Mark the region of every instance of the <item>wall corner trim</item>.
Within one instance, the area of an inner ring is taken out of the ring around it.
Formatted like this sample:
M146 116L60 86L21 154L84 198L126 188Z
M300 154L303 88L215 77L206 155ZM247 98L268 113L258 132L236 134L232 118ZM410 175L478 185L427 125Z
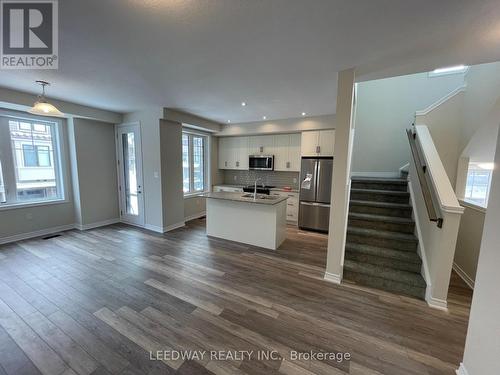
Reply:
M164 233L163 227L158 226L150 224L146 224L144 225L144 229L145 229L159 233Z
M474 289L475 281L455 262L453 262L453 269L464 282L472 289Z
M447 305L447 301L445 300L439 299L432 297L431 292L432 287L431 289L429 286L426 290L426 292L425 299L429 307L440 310L444 311L448 311Z
M185 221L183 221L178 223L177 223L167 226L163 228L163 233L164 233L180 228L185 226Z
M460 363L460 365L459 369L456 370L456 374L459 375L469 375L468 371L466 369L464 364L462 363Z
M325 280L332 283L340 285L341 283L341 279L342 279L340 275L335 274L327 272L325 272L324 276L324 280Z
M197 219L201 218L205 216L206 216L206 211L205 211L192 215L188 216L184 218L184 222L186 222Z

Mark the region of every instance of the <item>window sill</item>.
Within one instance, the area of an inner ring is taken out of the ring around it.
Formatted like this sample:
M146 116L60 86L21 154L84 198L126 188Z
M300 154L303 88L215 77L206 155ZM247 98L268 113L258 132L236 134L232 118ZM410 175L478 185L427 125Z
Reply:
M65 199L55 199L57 200L40 201L28 203L3 204L0 204L0 211L8 210L19 209L34 207L44 206L60 204L68 203L69 201Z
M462 199L459 199L459 202L465 207L481 212L486 213L487 209L487 207L482 206L477 204L477 203Z
M194 193L184 194L184 199L186 199L198 197L202 196L210 192L208 191L204 191L202 192L198 192Z

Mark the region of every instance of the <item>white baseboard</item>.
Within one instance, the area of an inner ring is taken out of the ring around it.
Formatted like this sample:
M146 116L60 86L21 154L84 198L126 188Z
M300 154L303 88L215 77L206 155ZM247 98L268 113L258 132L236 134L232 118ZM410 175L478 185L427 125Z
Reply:
M184 218L184 222L187 222L193 220L198 219L202 217L206 216L206 211L205 211L192 215L188 216Z
M325 272L324 276L324 280L336 284L341 284L341 276L339 275L327 272Z
M447 305L447 301L445 300L439 299L432 297L431 293L431 289L429 286L426 290L425 299L429 307L440 310L444 311L448 311Z
M351 172L351 177L365 177L384 178L399 178L399 176L398 172Z
M159 233L164 233L163 227L158 226L149 224L145 224L144 226L144 230L145 229Z
M185 226L185 222L183 220L182 222L176 223L169 226L164 227L154 226L156 225L146 224L144 227L145 229L153 231L159 233L165 233Z
M66 225L48 228L36 231L10 236L2 237L0 239L0 244L4 244L28 239L53 234L69 230L74 229L75 225L73 224Z
M75 224L75 228L84 231L82 230L87 230L99 227L101 227L113 224L120 222L120 218L112 218L114 219L103 220L105 221L96 222L88 224Z
M454 261L453 263L453 269L466 284L472 289L474 289L475 282L474 281L471 277L467 275L465 271L457 264Z
M185 226L185 222L183 221L178 223L170 225L171 226L164 227L164 233L167 232L180 228Z
M465 367L463 363L460 363L460 365L459 369L456 370L456 374L459 375L469 375L469 374Z

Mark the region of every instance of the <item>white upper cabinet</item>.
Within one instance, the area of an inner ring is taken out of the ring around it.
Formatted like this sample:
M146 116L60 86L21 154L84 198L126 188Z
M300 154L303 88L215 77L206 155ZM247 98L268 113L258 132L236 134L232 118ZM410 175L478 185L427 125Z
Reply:
M218 153L218 169L248 170L249 155L275 155L275 165L274 169L277 171L283 171L300 172L301 144L301 133L296 134L271 135L244 137L220 137L218 140L219 144Z
M219 169L228 169L229 143L229 138L224 138L220 137L222 138L218 138L218 165Z
M335 130L322 130L320 131L308 131L302 133L301 150L302 156L334 156L334 150Z
M277 171L300 171L300 146L301 134L284 134L274 136L274 152L275 160L274 169Z
M248 137L221 137L219 140L219 147L218 152L219 156L218 163L219 169L235 169L248 170Z
M336 130L321 130L319 135L320 156L333 156L334 154L335 131Z
M248 146L248 137L234 137L233 140L233 145L235 164L235 169L248 170L249 155Z
M289 171L295 171L300 172L301 164L301 138L302 138L300 133L290 134L289 159Z
M260 155L258 154L267 155L273 155L275 151L274 148L274 135L265 135L263 136L255 136L249 137L249 155Z

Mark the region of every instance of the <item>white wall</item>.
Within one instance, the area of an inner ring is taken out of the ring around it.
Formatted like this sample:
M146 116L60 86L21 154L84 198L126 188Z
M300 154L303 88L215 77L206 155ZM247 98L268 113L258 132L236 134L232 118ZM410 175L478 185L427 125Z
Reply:
M182 159L182 123L165 120L160 120L161 161L163 222L163 229L167 230L173 227L183 225L184 223L184 208Z
M331 201L334 205L330 211L326 270L324 278L329 281L336 283L340 283L342 279L347 223L347 219L350 190L350 173L352 150L352 138L354 131L354 124L353 117L356 99L355 88L355 74L354 69L350 69L339 72L338 76L337 97L337 125L335 135L335 154L332 178Z
M473 205L469 205L465 202L460 202L465 208L460 224L454 260L454 268L461 277L472 287L473 287L476 276L477 265L486 213L486 210Z
M323 116L316 116L297 118L256 122L225 125L222 126L222 130L217 134L218 136L245 135L265 134L286 133L300 132L310 130L331 129L335 129L335 115L325 115Z
M455 196L453 188L447 177L446 172L433 142L428 128L424 126L416 126L417 142L423 156L431 186L429 187L435 194L433 200L438 217L443 218L442 227L438 227L436 222L430 221L418 176L416 166L412 157L410 161L409 177L409 187L419 240L419 252L423 261L423 275L427 283L426 300L430 306L442 309L447 308L447 300L450 277L452 268L461 217L463 210Z
M460 90L445 102L428 112L415 115L415 125L426 125L430 132L433 140L445 169L448 177L452 185L455 186L458 160L461 153L460 147L463 124L463 110L465 91Z
M70 145L72 165L72 175L75 204L75 221L82 229L90 225L119 219L119 212L117 178L115 136L114 125L97 121L74 118L68 124L70 132Z
M500 190L500 136L497 140L495 162L496 168L494 172L488 210L486 215L479 259L474 293L465 348L463 364L460 370L460 375L495 375L499 373L500 343L500 300L499 296L500 276L498 269L500 262L500 253L499 249L500 237Z
M451 75L433 78L429 78L426 72L412 75L372 81L362 82L357 85L358 90L356 112L356 130L353 153L352 168L353 173L359 172L368 173L372 172L391 173L397 173L398 169L409 161L409 148L405 130L411 125L414 120L415 111L424 109L457 88L463 85L464 74Z

